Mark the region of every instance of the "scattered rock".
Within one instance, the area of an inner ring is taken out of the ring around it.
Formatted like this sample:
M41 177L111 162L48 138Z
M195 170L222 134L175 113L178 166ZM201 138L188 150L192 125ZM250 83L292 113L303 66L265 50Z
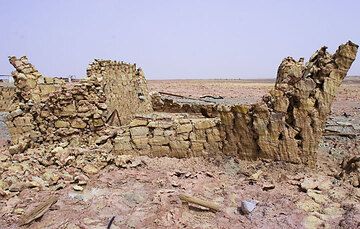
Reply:
M91 175L94 174L98 173L99 171L99 169L93 165L89 164L87 165L85 165L83 169L84 172Z
M318 183L316 179L312 178L306 178L301 182L300 187L305 191L306 191L310 189L315 189L318 185Z
M263 190L266 191L270 190L275 188L275 185L273 183L267 182L263 184L262 187Z
M74 185L73 188L75 191L83 191L84 188L78 185Z
M308 216L304 219L303 224L306 229L310 229L319 228L320 226L324 226L324 221L313 215L309 215L311 216Z
M15 208L14 211L15 214L20 215L24 214L25 212L26 211L22 208Z
M243 214L249 214L256 208L257 202L258 201L250 200L246 200L241 202L241 206L240 209Z

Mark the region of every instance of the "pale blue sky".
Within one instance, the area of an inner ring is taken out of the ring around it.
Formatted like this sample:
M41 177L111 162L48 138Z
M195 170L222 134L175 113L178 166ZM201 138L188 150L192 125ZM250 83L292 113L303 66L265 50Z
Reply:
M28 0L18 1L0 0L0 74L8 74L13 70L6 58L10 55L27 55L32 63L44 74L59 76L74 75L78 76L85 75L87 65L95 58L119 60L134 63L143 68L148 79L175 78L266 78L275 77L277 68L283 58L290 55L296 58L303 57L307 58L322 45L328 46L331 52L349 39L356 43L360 44L360 0L306 0L300 1L270 0L266 1L214 0L141 0L100 0L96 1L86 0ZM360 75L360 60L355 61L349 74Z

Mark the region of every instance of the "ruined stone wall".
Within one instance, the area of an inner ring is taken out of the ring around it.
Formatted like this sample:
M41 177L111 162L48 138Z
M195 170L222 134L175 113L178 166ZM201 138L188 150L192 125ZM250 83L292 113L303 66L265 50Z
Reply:
M19 59L11 56L10 63L17 69L12 73L15 81L16 91L16 99L11 111L7 117L7 126L12 137L13 143L30 142L34 146L41 143L68 142L72 142L77 145L91 141L90 136L94 134L105 125L106 99L102 89L101 78L91 77L79 83L59 86L59 84L44 84L40 87L37 80L42 76L32 65L28 63L27 58L23 57ZM25 72L21 69L26 69L29 65L32 69ZM34 77L34 72L36 72L38 77Z
M329 54L324 47L317 51L305 65L302 60L296 61L290 57L284 59L280 65L275 87L256 104L248 105L233 105L206 103L177 102L169 98L165 98L153 93L152 100L154 109L158 111L188 113L190 114L165 114L151 113L151 104L143 73L136 66L112 61L96 61L89 66L87 79L77 84L63 86L44 97L37 80L42 76L24 57L18 59L11 56L10 61L16 70L13 74L15 81L17 102L8 118L8 125L15 143L30 139L33 144L50 143L64 143L76 145L94 143L101 144L102 140L97 140L104 126L109 114L117 110L121 120L121 126L110 136L105 136L105 143L110 139L117 154L132 154L156 156L186 157L219 153L246 159L266 158L310 165L315 165L316 153L326 119L330 112L331 104L340 85L355 58L358 46L350 41L338 48L335 54Z
M201 113L207 117L221 117L220 134L223 138L223 154L235 156L246 159L266 158L304 164L314 165L316 160L316 153L326 119L330 112L332 102L336 94L336 90L340 85L356 56L358 46L350 41L339 47L335 54L329 54L324 47L319 50L310 58L309 62L304 65L303 60L296 61L290 57L284 59L280 65L275 88L258 103L250 105L220 105L185 103L178 103L171 99L161 99L158 94L154 94L152 98L155 110L170 112L190 112Z
M106 60L96 60L88 66L87 73L88 77L93 76L99 76L103 77L104 83L104 91L106 95L109 115L116 109L120 118L120 125L128 124L135 114L145 114L152 111L152 107L143 71L139 68L137 69L135 64L133 65L121 62Z
M12 86L0 86L0 111L4 112L8 112L11 111L11 108L15 101L16 95L16 87ZM60 89L63 84L63 83L58 82L54 83L54 81L46 82L41 83L38 84L39 90L39 94L41 98L48 96L49 94L54 92Z
M205 118L201 116L197 116L186 114L153 113L146 115L137 115L127 126L123 126L114 140L114 150L117 154L146 155L156 157L167 156L180 158L196 156L204 156L210 154L216 154L222 150L222 144L220 134L218 129L220 122L220 118Z
M7 112L9 111L12 104L15 96L15 92L16 88L15 87L5 86L0 86L0 112Z

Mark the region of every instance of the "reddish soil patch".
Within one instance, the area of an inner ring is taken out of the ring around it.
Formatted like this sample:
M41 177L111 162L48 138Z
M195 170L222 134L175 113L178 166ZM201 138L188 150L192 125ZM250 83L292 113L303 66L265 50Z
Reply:
M309 168L298 165L279 162L259 161L247 162L225 157L180 159L168 158L141 158L145 163L139 167L123 169L119 169L114 166L109 166L98 174L91 177L83 191L74 191L71 184L63 190L41 189L37 188L27 189L16 195L0 197L0 228L18 228L18 222L23 212L27 212L52 195L56 195L60 198L43 217L22 228L106 228L111 218L115 217L111 228L318 228L355 228L360 226L360 188L353 187L347 179L341 179L337 176L341 171L340 164L344 156L359 155L358 137L354 138L338 137L324 137L319 150L317 168ZM189 80L187 81L149 81L150 89L196 97L207 95L222 96L226 98L234 98L246 103L255 102L271 88L273 84L257 82L244 82L229 80ZM360 116L360 105L358 100L360 93L358 85L343 84L333 107L333 117L342 116L344 112L349 115L348 119L358 121ZM198 206L183 204L179 198L180 193L189 194L221 205L221 211L214 213ZM249 214L242 214L239 208L242 200L257 200L256 209Z

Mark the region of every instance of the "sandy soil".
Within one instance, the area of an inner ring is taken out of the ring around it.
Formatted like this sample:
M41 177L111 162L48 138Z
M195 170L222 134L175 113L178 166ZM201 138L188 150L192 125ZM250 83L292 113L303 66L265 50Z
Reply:
M355 228L360 227L360 188L353 187L346 178L341 180L338 175L342 171L339 165L344 157L359 154L359 138L333 137L324 137L319 150L317 168L308 168L298 165L279 162L261 161L248 162L226 157L178 159L170 158L154 158L141 157L142 165L133 168L121 169L111 166L90 178L83 191L74 191L72 185L57 191L49 189L27 189L16 195L0 198L0 228L18 228L18 220L24 212L28 212L50 196L56 195L59 199L43 217L21 228L106 228L111 218L115 217L110 228ZM274 85L268 82L249 82L230 80L182 80L180 81L149 81L149 89L196 97L207 95L222 96L226 98L233 98L246 103L251 103L257 100ZM347 122L360 121L359 84L343 84L333 107L332 118L346 118ZM178 196L183 193L198 197L219 204L221 212L212 212L199 206L182 203ZM245 214L239 209L243 200L255 200L257 204L253 212ZM6 147L1 152L7 153Z

